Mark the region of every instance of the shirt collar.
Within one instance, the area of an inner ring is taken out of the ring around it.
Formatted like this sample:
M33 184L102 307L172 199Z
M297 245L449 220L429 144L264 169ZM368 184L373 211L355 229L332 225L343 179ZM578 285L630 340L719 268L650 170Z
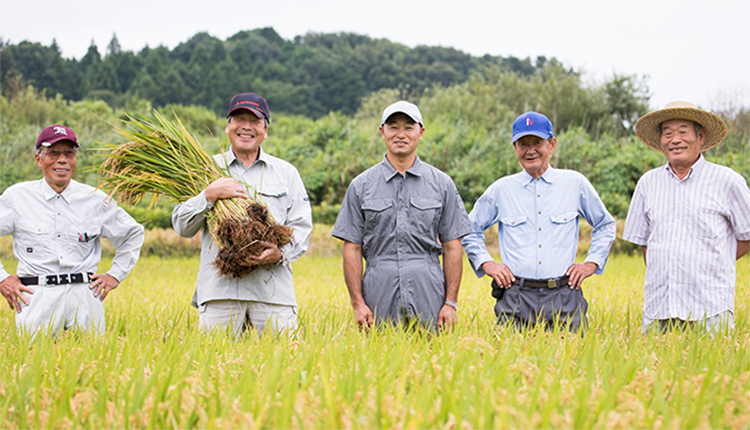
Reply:
M540 177L540 179L548 184L553 183L558 174L556 170L550 164L545 171ZM525 186L535 182L536 178L532 177L525 169L520 172L519 177L524 187Z
M391 164L387 158L387 154L383 159L380 164L383 168L384 180L387 182L400 173L391 165ZM424 165L421 161L417 155L413 164L405 173L415 176L420 177L423 173Z
M43 196L45 200L50 200L54 198L59 195L63 198L66 203L70 203L71 196L73 192L74 185L74 181L72 179L68 185L62 193L58 194L48 183L45 178L40 178L40 189Z
M671 175L677 179L681 181L687 180L694 175L698 175L703 169L707 162L701 152L698 159L691 167L687 174L684 178L680 180L674 172L674 171L668 161L665 166L665 170Z
M236 161L241 165L244 170L244 163L238 160L233 151L230 146L230 148L225 154L226 162L227 167ZM262 146L259 150L259 157L255 160L251 166L258 162L263 162L261 163L267 164L269 160L268 155L263 151Z

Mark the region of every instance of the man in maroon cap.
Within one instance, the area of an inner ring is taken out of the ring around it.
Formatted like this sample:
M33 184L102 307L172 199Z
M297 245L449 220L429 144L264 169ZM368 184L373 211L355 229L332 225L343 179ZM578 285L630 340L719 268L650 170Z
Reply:
M101 191L72 179L75 171L79 144L74 131L63 125L52 125L45 128L37 138L35 159L43 175L43 179L16 184L8 188L0 197L0 235L12 235L14 254L18 263L16 275L9 275L0 262L0 292L16 314L16 324L19 331L35 335L40 330L50 330L52 334L72 328L103 333L105 326L103 300L129 273L137 262L144 236L143 227ZM101 259L101 237L109 239L117 251L109 271L103 274L95 273Z
M176 232L185 237L191 237L202 230L201 261L192 305L199 309L199 325L204 330L226 329L238 336L251 326L260 334L268 330L274 333L286 331L292 334L297 327L297 306L290 263L301 257L307 248L312 227L311 209L307 193L297 169L289 163L264 152L261 145L268 135L270 113L266 99L254 93L242 93L234 96L230 102L225 131L232 145L227 152L213 157L220 167L229 171L232 177L218 179L196 196L175 206L171 222ZM211 263L216 259L218 251L207 229L205 218L218 199L244 198L257 194L267 206L276 222L293 228L293 238L291 243L281 248L270 242L262 242L266 248L256 259L260 267L242 278L222 276Z

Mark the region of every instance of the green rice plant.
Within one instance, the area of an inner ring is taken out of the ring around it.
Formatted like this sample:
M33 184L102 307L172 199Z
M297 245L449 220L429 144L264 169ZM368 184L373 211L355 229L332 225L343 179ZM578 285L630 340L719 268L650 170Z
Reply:
M459 321L454 331L433 337L391 328L361 333L354 322L338 256L304 257L294 263L300 329L295 337L257 336L251 331L237 340L221 331L206 335L198 328L198 312L190 306L199 258L143 257L128 278L105 301L107 332L102 336L66 334L53 339L40 336L34 341L16 334L11 311L0 312L0 383L0 428L345 428L592 428L613 429L646 428L747 428L750 424L750 356L745 352L750 342L750 258L738 261L736 327L732 336L710 338L692 330L643 335L640 331L644 266L640 256L613 255L604 274L587 279L583 287L589 303L590 329L582 336L533 329L522 333L495 326L489 284L464 268L460 297ZM3 263L13 271L13 261Z

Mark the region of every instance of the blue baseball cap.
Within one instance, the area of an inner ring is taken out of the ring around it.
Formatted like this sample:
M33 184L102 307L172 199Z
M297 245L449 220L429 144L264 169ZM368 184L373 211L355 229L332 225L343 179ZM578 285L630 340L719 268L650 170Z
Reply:
M529 111L521 115L514 121L512 129L512 142L514 143L519 139L527 135L532 135L537 136L543 139L547 139L554 136L551 121L544 115L533 111Z

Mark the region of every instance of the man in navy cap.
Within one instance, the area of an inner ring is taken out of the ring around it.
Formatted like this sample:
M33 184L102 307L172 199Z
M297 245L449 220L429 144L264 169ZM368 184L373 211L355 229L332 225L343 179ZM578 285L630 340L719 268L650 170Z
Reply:
M344 241L343 250L344 275L356 321L362 328L381 323L402 324L408 327L418 324L433 332L453 326L457 319L458 293L462 271L462 250L460 238L471 231L463 202L453 182L449 176L419 159L416 150L425 130L418 106L405 101L399 101L387 107L384 111L379 129L387 150L383 160L354 179L348 189L331 235ZM363 258L367 263L364 273ZM439 257L443 255L442 269Z
M473 232L461 240L477 277L488 276L492 278L493 296L497 299L495 310L499 324L510 324L520 330L541 323L547 330L559 325L573 331L577 331L587 326L586 313L588 305L581 288L583 281L594 273L602 274L610 248L615 238L615 221L587 179L578 172L551 168L549 159L557 145L551 123L545 115L535 112L526 112L514 120L512 142L523 171L500 179L493 183L478 200L469 215ZM578 221L580 215L593 227L591 244L585 262L574 264L578 241ZM496 262L488 252L484 242L484 230L497 223L501 263Z
M292 335L297 327L297 305L290 263L301 257L307 248L312 227L311 208L304 184L296 168L289 163L264 152L260 144L267 138L270 121L270 111L265 98L253 93L240 93L230 100L225 131L232 146L226 153L213 157L222 170L227 168L233 178L219 178L198 195L176 206L173 212L172 221L175 231L185 237L191 237L202 230L202 244L200 266L192 305L199 309L199 323L202 330L227 329L237 337L251 326L261 335L267 329L274 333L286 331ZM241 278L222 276L212 264L217 256L218 250L207 230L206 217L218 199L245 198L257 192L276 222L293 228L293 238L291 243L281 248L270 242L262 242L266 249L256 258L260 268Z
M19 331L35 335L40 330L49 330L53 335L63 330L75 328L85 331L105 332L105 323L103 301L125 278L136 264L144 237L143 227L101 191L72 179L75 171L79 144L74 131L62 124L46 126L37 139L35 160L43 175L43 179L19 183L8 188L0 197L0 235L13 235L14 254L18 263L16 275L9 275L0 262L0 290L12 310L16 311L16 324ZM101 240L104 236L116 247L116 254L108 273L96 274L101 255Z

